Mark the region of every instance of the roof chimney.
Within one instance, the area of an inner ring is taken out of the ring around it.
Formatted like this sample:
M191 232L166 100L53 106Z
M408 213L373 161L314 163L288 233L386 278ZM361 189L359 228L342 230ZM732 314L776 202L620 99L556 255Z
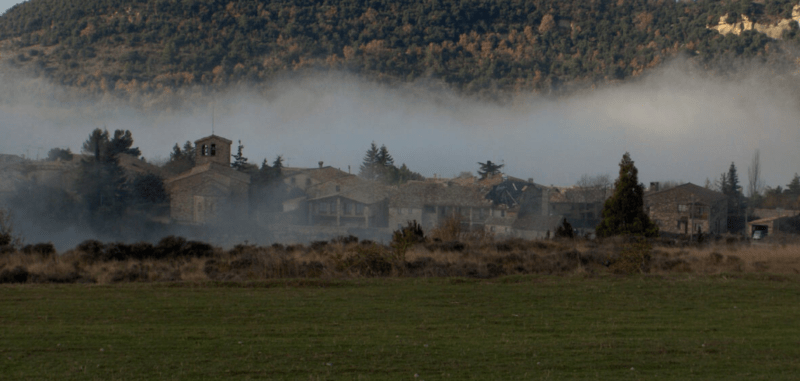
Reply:
M323 163L324 163L323 161L319 161L318 164L319 164L319 168L323 168Z
M533 178L528 178L528 181L529 183L533 183Z
M651 182L650 185L650 189L648 190L655 192L659 191L660 183L658 182Z

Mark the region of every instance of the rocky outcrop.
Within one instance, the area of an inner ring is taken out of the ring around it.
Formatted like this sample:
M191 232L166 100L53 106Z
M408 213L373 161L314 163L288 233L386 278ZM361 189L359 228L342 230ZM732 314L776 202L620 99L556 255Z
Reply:
M764 24L751 21L746 15L741 15L741 21L730 23L727 22L728 15L721 16L717 25L713 26L708 26L709 29L713 29L724 35L732 33L738 35L745 31L753 30L757 32L762 33L773 39L781 39L784 32L791 29L791 24L796 22L800 24L800 5L796 5L792 11L792 17L789 19L783 19L776 23Z

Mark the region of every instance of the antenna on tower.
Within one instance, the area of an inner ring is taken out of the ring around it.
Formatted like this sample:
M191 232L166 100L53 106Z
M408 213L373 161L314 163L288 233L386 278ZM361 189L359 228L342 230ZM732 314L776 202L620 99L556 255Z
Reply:
M214 135L215 129L215 96L212 95L212 135Z

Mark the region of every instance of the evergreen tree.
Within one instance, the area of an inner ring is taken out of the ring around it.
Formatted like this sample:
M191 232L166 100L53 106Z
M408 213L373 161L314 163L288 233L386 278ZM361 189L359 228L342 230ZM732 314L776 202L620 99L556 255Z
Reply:
M500 173L500 169L505 165L503 164L499 165L489 160L484 163L478 162L480 167L478 173L481 177L483 179L487 177L496 175Z
M131 185L132 195L135 202L141 204L155 204L168 202L169 198L164 187L163 179L159 176L151 173L150 174L138 175L133 181Z
M184 155L178 143L175 143L175 144L171 153L170 154L170 161L174 161L182 159Z
M192 143L192 142L187 140L184 145L183 150L183 158L189 162L194 166L195 162L196 148Z
M786 188L785 192L791 196L798 197L800 197L800 177L796 172L793 178L789 184L787 184L787 188Z
M739 184L738 173L737 175L737 170L734 163L732 162L729 168L727 176L727 185L724 193L731 197L737 197L741 192L741 188Z
M277 177L281 176L282 172L283 164L283 159L282 155L277 155L273 163L272 167L276 177Z
M382 145L379 150L376 156L376 161L379 166L384 167L389 167L394 166L394 162L392 156L390 155L386 146Z
M728 197L728 229L733 232L739 231L744 227L744 223L742 213L742 209L743 197L740 186L736 167L734 163L732 162L727 173L727 182L722 192Z
M620 169L618 178L615 182L613 196L606 201L602 213L603 219L596 229L597 237L607 237L617 235L641 235L647 237L654 237L658 235L658 228L644 212L643 202L644 188L638 181L638 171L629 153L625 152L619 165Z
M240 139L238 146L237 153L233 155L234 161L231 165L231 167L239 171L243 171L247 170L250 166L247 162L249 159L243 156L243 149L244 147Z
M78 178L77 189L92 215L99 222L109 218L121 216L128 202L129 194L124 170L119 166L117 156L122 153L132 154L138 157L140 153L138 148L131 148L133 141L130 131L115 130L113 139L109 139L109 134L107 130L94 129L82 146L82 151L93 155L92 160L82 160Z
M366 153L360 168L359 176L365 179L370 180L374 180L378 178L378 165L379 155L380 151L374 141L373 141L370 148Z

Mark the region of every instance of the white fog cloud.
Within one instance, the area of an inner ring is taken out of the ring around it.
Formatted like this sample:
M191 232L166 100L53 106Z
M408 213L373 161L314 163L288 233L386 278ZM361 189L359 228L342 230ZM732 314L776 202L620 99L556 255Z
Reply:
M370 141L386 145L398 165L403 163L424 175L456 176L461 171L476 171L478 161L505 162L507 174L546 184L571 185L583 174L609 173L615 178L621 154L629 150L639 169L641 181L680 180L703 184L707 177L715 178L735 161L743 183L753 151L760 148L763 170L768 186L785 185L800 168L800 130L797 125L800 109L793 80L776 79L755 71L736 80L725 80L703 72L685 61L667 65L639 80L559 99L520 95L505 105L483 102L417 84L394 87L375 84L341 73L309 75L301 79L276 81L266 93L240 87L212 97L192 93L182 108L156 111L105 98L98 101L79 100L68 91L37 80L0 77L0 152L35 156L59 145L77 151L93 128L130 129L145 158L167 157L173 145L211 134L212 103L215 110L215 134L245 143L245 154L254 164L282 153L290 166L316 166L318 161L356 173Z

